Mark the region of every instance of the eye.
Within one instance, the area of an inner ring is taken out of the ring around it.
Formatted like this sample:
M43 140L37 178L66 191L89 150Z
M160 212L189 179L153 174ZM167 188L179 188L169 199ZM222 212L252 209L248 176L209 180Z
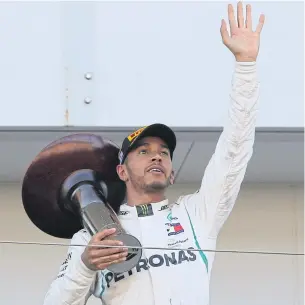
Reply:
M169 155L168 151L164 151L161 153L168 156Z
M147 152L147 150L143 149L139 151L139 154L146 154Z

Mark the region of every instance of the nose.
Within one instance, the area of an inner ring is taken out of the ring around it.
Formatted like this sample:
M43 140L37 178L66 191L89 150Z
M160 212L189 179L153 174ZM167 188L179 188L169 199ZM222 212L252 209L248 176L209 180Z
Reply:
M153 157L151 158L152 162L157 162L155 161L161 162L162 160L162 158L160 154L159 153L155 153Z

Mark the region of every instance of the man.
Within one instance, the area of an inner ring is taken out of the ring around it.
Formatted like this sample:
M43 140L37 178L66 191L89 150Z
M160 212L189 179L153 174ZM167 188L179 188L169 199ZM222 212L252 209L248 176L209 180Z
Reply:
M120 154L120 164L117 168L118 175L126 184L127 193L126 202L121 206L119 218L125 230L139 239L143 246L173 248L169 250L151 250L143 249L143 254L138 266L123 274L113 274L106 268L113 264L125 260L127 251L123 248L70 247L68 257L57 278L53 282L45 298L44 305L84 305L91 295L101 299L104 305L205 305L209 304L209 283L214 257L213 252L191 251L193 249L215 249L218 234L231 211L238 195L253 148L259 88L256 69L256 61L259 51L260 35L264 22L264 15L260 17L256 31L252 31L251 6L246 6L246 22L244 20L242 3L238 3L236 24L233 7L228 5L228 13L231 35L227 31L226 22L222 20L221 31L222 41L235 56L236 64L233 79L228 119L219 140L215 151L206 169L200 188L196 193L179 197L176 202L169 202L165 197L165 189L174 182L174 174L172 170L172 159L176 144L175 134L167 127L160 124L148 126L125 138ZM116 233L112 230L106 230L98 233L91 238L86 231L82 230L74 235L71 244L82 244L121 245L116 241L105 241L104 237ZM185 251L174 248L191 249Z

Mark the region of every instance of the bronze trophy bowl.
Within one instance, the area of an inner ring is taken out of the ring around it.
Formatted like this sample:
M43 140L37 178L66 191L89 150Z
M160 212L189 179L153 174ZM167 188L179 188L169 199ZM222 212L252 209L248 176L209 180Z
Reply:
M125 197L125 185L119 178L116 171L116 167L119 161L118 158L119 149L113 142L96 135L83 133L66 136L54 141L43 149L32 162L27 170L23 180L22 189L22 200L25 211L32 222L41 230L47 234L59 238L65 238L70 239L78 231L84 227L79 205L71 199L73 188L79 184L85 182L93 187L96 195L109 205L116 214Z

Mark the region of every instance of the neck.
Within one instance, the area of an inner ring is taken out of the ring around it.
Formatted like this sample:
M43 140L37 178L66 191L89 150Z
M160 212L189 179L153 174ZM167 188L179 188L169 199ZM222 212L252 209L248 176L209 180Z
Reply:
M162 201L166 199L164 192L154 193L140 193L133 191L127 191L127 204L133 206L145 204L153 203Z

